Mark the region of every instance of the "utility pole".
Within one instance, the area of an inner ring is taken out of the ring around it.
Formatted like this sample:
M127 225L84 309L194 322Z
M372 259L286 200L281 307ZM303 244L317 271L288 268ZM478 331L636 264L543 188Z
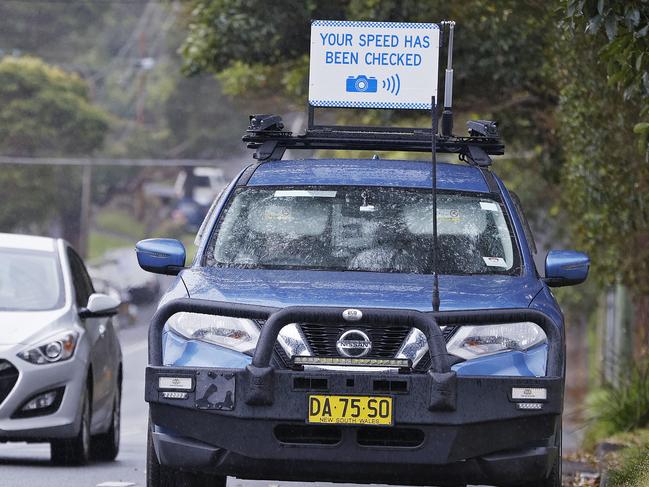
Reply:
M92 165L89 160L82 168L81 208L80 215L79 247L77 250L83 258L87 257L88 252L90 225L91 199L92 171Z
M91 161L87 161L82 167L82 181L81 192L80 211L78 252L84 259L88 257L90 226L91 201L92 201L91 193L92 189L92 165ZM96 92L95 83L90 77L88 83L90 95L90 101L94 103L94 96Z

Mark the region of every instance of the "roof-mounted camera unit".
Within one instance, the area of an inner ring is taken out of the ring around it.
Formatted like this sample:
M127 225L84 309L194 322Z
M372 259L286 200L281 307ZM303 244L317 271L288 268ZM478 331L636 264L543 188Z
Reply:
M496 121L480 120L473 120L467 122L467 126L468 132L470 137L487 137L496 139L500 137Z
M284 124L282 120L281 116L269 114L259 114L255 115L250 115L249 120L249 125L247 132L253 133L270 131L275 132L282 132L284 128Z

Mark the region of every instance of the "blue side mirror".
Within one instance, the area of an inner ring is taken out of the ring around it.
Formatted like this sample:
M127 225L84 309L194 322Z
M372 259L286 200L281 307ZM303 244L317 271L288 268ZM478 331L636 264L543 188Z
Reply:
M160 274L172 275L176 275L184 268L186 256L186 252L183 244L179 240L164 238L156 238L139 241L136 245L136 250L138 262L141 268L147 271Z
M579 284L585 281L588 275L590 264L590 259L585 253L569 250L553 250L547 254L545 262L545 281L549 286L556 287L567 286Z

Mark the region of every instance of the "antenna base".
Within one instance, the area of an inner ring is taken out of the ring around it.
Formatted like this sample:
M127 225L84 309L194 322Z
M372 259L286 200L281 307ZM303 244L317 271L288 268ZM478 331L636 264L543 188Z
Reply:
M445 107L442 113L441 127L442 129L442 135L448 137L452 136L453 126L453 115L452 108L449 107Z

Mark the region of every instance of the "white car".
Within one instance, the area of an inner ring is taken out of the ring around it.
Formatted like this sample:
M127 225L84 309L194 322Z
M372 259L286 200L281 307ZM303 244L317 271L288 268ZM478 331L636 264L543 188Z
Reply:
M68 243L60 239L7 234L0 233L0 441L50 442L52 462L64 464L85 464L92 453L97 459L114 460L119 450L122 368L122 353L112 322L119 303L115 298L96 292L82 260Z

